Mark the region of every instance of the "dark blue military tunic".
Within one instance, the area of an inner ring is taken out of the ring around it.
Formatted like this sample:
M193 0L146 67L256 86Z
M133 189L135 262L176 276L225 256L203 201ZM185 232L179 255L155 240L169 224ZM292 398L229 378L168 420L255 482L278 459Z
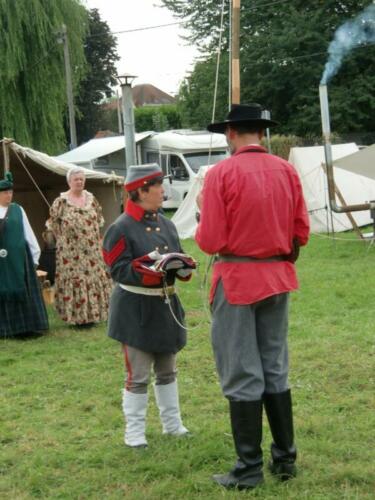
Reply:
M125 213L118 217L116 221L109 227L104 237L103 248L104 259L115 284L110 303L108 326L108 335L120 342L147 352L156 352L175 353L184 347L186 343L186 331L178 325L172 315L168 305L163 297L138 294L122 289L119 284L150 288L161 288L163 283L161 274L147 269L147 265L150 261L147 254L155 250L162 254L172 252L182 252L176 228L171 221L159 213L155 212L146 212L138 205L128 200ZM172 310L180 323L184 324L184 311L177 295L173 294L170 298ZM173 285L176 277L175 272L168 272L167 279L168 286Z

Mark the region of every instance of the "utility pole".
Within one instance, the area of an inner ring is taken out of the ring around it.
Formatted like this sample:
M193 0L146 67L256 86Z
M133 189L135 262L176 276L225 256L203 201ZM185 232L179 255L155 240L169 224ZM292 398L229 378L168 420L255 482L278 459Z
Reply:
M77 137L75 119L75 117L73 91L71 68L69 47L68 40L67 27L63 23L62 28L58 42L63 44L64 54L65 69L66 81L67 99L69 115L70 141L70 149L73 149L77 147Z
M229 47L228 68L228 111L232 110L231 109L232 99L232 58L231 60L232 52L232 11L231 0L228 1L230 1L229 10L229 37L228 35L229 43Z
M232 104L240 104L240 47L239 41L240 27L240 0L232 0L232 39L231 43L232 55L231 53L232 68L231 72L232 78Z

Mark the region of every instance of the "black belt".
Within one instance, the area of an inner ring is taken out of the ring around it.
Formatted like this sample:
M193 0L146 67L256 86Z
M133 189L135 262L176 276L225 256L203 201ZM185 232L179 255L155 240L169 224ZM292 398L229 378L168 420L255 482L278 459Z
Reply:
M259 258L248 256L240 256L228 254L224 255L216 255L216 261L223 262L270 262L287 261L289 256L283 255L278 255L272 256L265 258Z

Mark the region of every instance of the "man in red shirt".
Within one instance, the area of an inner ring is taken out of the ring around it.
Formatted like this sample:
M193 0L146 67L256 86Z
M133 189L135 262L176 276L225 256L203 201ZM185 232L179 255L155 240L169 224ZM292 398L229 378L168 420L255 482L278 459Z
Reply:
M232 432L238 461L230 473L213 476L216 482L227 488L253 488L263 481L262 438L262 410L264 405L273 437L270 471L284 481L296 475L296 449L294 443L291 394L288 384L288 292L299 288L294 263L298 247L307 244L309 232L308 216L298 175L291 165L279 157L268 154L260 144L265 129L278 123L266 118L260 104L234 105L224 122L208 125L208 131L225 133L232 156L218 163L207 172L203 189L197 200L201 209L200 220L196 234L196 240L201 249L209 254L216 254L210 297L213 317L212 330L212 345L223 394L229 401Z

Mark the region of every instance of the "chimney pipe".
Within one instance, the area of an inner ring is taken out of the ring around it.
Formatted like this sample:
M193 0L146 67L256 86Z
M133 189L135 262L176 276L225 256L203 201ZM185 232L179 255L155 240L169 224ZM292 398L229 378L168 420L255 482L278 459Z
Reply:
M333 164L332 155L330 122L328 96L328 92L327 85L319 85L319 91L321 112L322 130L324 145L326 169L328 185L329 201L331 209L337 213L342 213L356 211L362 211L375 208L375 204L374 202L362 204L338 206L336 202L335 187Z

